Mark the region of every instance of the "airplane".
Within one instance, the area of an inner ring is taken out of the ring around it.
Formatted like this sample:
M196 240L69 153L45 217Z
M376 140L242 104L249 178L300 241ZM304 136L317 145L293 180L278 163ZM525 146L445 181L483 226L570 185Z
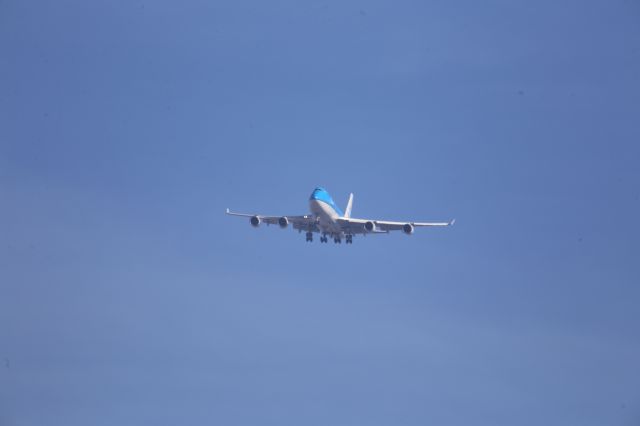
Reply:
M448 222L398 222L351 218L353 202L353 192L349 197L346 208L344 212L338 207L329 194L324 188L316 187L309 198L310 215L296 216L269 216L254 214L248 214L232 212L227 208L226 215L248 217L251 225L257 228L262 222L268 225L277 224L281 228L287 228L289 224L300 232L306 231L306 242L313 242L313 232L321 234L320 243L327 243L330 235L336 244L341 244L343 236L347 244L353 244L353 235L360 234L364 235L387 233L400 230L408 235L413 234L416 227L434 227L449 226L455 224L455 219Z

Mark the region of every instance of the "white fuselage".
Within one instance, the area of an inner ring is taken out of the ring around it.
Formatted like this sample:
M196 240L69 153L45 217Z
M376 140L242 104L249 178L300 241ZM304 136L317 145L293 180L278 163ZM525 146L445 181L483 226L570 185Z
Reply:
M310 210L313 215L318 218L320 229L324 232L334 234L340 234L342 231L337 219L341 216L335 211L335 209L328 204L320 200L311 199L309 200Z

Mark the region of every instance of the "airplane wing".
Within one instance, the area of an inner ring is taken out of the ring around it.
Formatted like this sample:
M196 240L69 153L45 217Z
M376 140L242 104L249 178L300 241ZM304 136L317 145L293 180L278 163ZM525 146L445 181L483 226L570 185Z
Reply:
M360 219L352 218L339 218L338 221L343 229L351 234L386 233L399 230L409 234L413 233L414 227L434 227L449 226L455 224L455 219L448 222L401 222L377 220Z
M250 223L254 226L258 226L262 223L266 223L268 225L278 225L283 228L285 228L290 224L295 229L314 232L320 232L319 227L318 229L316 218L310 215L294 216L270 216L255 214L250 214L231 212L228 208L226 211L226 215L245 217L250 218Z

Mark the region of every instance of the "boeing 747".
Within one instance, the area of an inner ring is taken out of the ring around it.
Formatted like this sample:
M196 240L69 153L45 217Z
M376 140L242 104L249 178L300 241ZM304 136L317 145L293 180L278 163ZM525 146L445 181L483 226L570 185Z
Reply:
M392 231L401 231L408 235L413 234L416 227L437 227L454 225L455 219L448 222L400 222L352 218L351 214L353 202L353 194L350 194L346 208L344 212L339 208L325 189L318 187L312 192L309 201L311 215L295 216L269 216L254 214L235 213L227 209L226 214L234 216L248 217L251 225L257 227L262 223L277 225L282 228L286 228L290 225L299 232L306 231L306 242L313 242L313 233L320 233L320 243L327 243L329 238L333 238L335 244L340 244L344 236L346 244L352 244L354 234L371 234L388 233Z

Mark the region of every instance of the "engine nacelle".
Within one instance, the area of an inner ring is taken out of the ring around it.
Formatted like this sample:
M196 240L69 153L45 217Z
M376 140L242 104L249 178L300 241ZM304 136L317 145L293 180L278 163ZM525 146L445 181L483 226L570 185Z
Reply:
M375 223L371 221L367 221L364 225L364 228L366 232L374 232L376 229Z
M250 223L253 227L257 227L260 225L261 221L261 219L257 216L252 216L250 219Z
M404 233L409 235L413 233L414 231L414 227L412 224L406 223L408 224L403 225L402 229Z
M287 227L289 223L288 218L283 216L278 219L278 223L281 228L285 228Z

